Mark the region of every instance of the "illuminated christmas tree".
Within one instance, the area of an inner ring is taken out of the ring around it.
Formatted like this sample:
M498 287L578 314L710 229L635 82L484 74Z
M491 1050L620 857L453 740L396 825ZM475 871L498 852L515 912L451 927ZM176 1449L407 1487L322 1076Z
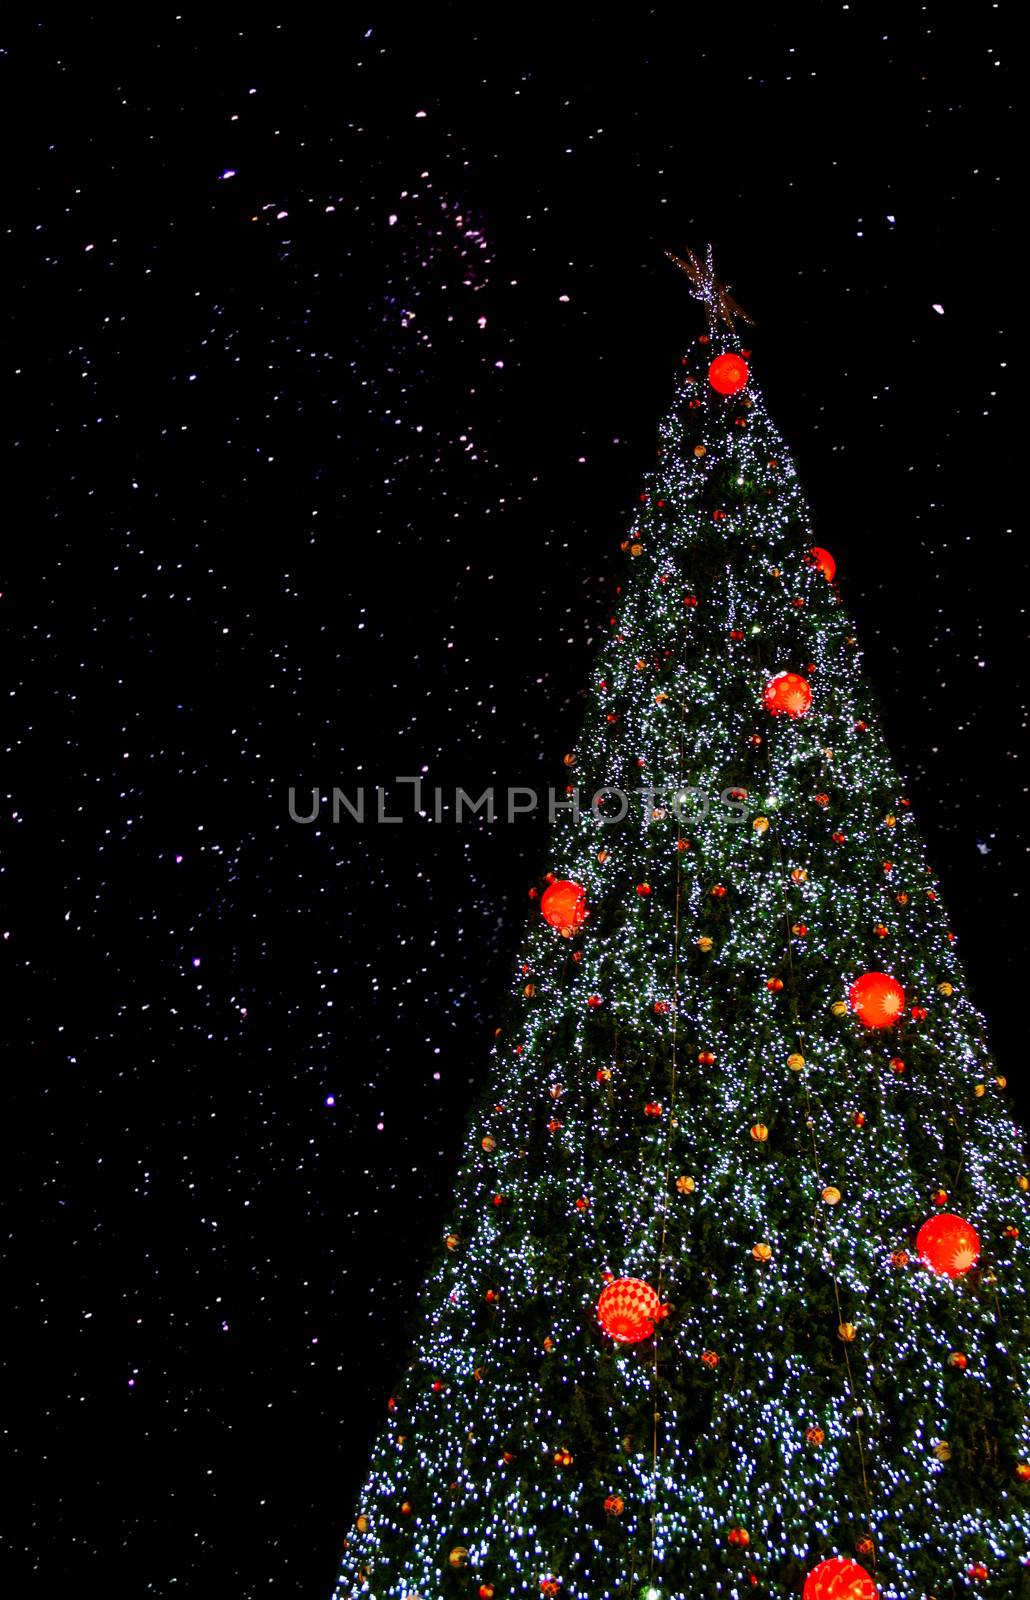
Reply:
M1030 1593L1030 1426L1024 1217L1030 1179L913 816L881 734L853 631L783 443L766 414L735 322L744 315L715 278L709 258L678 261L709 310L709 330L692 348L624 546L625 569L579 743L568 755L549 867L534 896L487 1091L471 1118L452 1203L422 1297L418 1343L394 1393L346 1545L337 1596L432 1600L792 1597L814 1600L935 1600Z

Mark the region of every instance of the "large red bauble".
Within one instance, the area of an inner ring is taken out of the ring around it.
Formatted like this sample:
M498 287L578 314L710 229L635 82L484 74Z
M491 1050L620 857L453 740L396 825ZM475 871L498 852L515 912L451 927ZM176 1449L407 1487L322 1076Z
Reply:
M661 1310L661 1303L655 1290L643 1280L632 1278L619 1278L607 1285L600 1295L597 1308L598 1319L604 1331L616 1342L637 1343L652 1336L655 1322Z
M816 566L829 583L835 577L836 565L835 560L829 552L821 547L812 547L809 552L812 564Z
M859 1564L847 1558L835 1557L822 1562L809 1573L805 1581L802 1600L879 1600L879 1592L870 1574Z
M980 1242L977 1232L965 1219L950 1213L939 1213L924 1223L917 1234L916 1249L920 1258L936 1273L950 1277L960 1277L974 1266L979 1256Z
M551 884L541 898L541 912L547 922L565 936L569 936L579 928L585 919L587 906L585 890L572 880L558 880Z
M888 974L880 972L869 972L858 978L850 987L849 998L852 1009L865 1026L876 1029L892 1026L898 1021L905 1008L905 995L902 986Z
M720 394L727 395L737 393L746 386L749 376L748 364L739 356L727 352L715 358L710 365L708 375L711 386Z
M763 702L767 710L774 715L784 714L794 718L805 715L811 707L812 693L808 682L797 673L781 672L772 678L767 684L763 694Z

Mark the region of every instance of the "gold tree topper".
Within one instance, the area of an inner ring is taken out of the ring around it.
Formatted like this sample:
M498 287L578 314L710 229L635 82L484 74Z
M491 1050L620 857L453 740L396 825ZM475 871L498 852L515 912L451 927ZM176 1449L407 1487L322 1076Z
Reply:
M706 306L710 332L714 332L720 321L733 332L735 316L751 326L755 323L730 295L728 286L716 277L714 268L712 247L709 243L704 261L687 248L685 252L686 259L682 259L666 249L664 253L688 278L693 296Z

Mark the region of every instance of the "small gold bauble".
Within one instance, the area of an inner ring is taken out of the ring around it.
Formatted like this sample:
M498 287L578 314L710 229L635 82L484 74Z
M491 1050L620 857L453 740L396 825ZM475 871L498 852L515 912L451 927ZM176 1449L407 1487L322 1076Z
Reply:
M694 447L693 452L695 457L702 458L706 453L706 446L699 444Z
M949 997L954 993L953 986L948 982L943 982L938 985L938 993L945 997Z
M446 1247L453 1252L458 1246L460 1241L458 1236L455 1234L449 1234L445 1240Z
M831 1206L837 1205L841 1199L841 1192L835 1186L828 1186L821 1192L821 1198L824 1203Z
M946 1441L942 1441L934 1446L933 1452L937 1459L943 1462L951 1460L952 1452L950 1445Z
M462 1567L466 1564L468 1556L468 1550L464 1547L455 1547L449 1553L448 1560L451 1567L457 1568Z
M639 543L635 543L630 546L630 554L634 557L639 557L642 553L643 546Z
M753 822L753 830L759 833L763 833L767 831L770 825L768 817L763 816L757 816Z
M1007 1078L1004 1076L997 1076L994 1080L995 1084L1000 1090L1004 1090L1007 1086Z
M1017 1187L1022 1191L1030 1190L1030 1178L1022 1174L1017 1180Z
M685 1194L693 1193L695 1190L695 1180L689 1176L683 1175L676 1178L676 1188L678 1192Z
M490 1136L484 1136L481 1141L481 1148L488 1153L492 1153L496 1148L496 1141Z
M825 1431L820 1427L813 1425L806 1430L806 1442L816 1448L820 1447L825 1441Z
M788 1056L787 1061L788 1067L793 1071L800 1071L804 1068L805 1060L803 1056L799 1053L795 1052Z
M857 1331L856 1326L849 1322L843 1322L838 1326L837 1335L839 1339L846 1343L854 1341L857 1336Z
M847 1003L843 1001L836 1001L831 1006L831 1013L838 1017L847 1015L848 1011Z
M896 816L892 814L889 814L884 818L885 824L888 828L894 828L896 825Z
M368 1518L363 1514L356 1519L356 1528L359 1533L365 1533L368 1529Z
M767 1126L761 1123L757 1123L750 1128L750 1136L755 1142L762 1143L767 1142L769 1135L769 1131Z
M768 1262L772 1256L772 1248L767 1242L759 1242L754 1245L752 1249L752 1255L755 1260L762 1263Z
M982 1084L978 1084L974 1086L974 1093L975 1097L979 1098L984 1096L986 1092L986 1087Z
M713 947L713 940L707 936L700 936L696 942L699 949L706 953L710 951Z

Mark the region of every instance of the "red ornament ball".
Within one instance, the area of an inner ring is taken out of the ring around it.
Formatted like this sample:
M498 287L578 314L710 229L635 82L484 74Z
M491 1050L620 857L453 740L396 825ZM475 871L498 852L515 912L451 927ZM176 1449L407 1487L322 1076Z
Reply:
M710 365L708 374L709 382L716 392L723 395L730 395L740 392L748 384L749 370L747 363L739 356L731 353L724 353L714 359Z
M585 890L572 880L559 880L552 883L545 892L541 900L540 908L545 920L565 937L570 937L582 924L586 916L587 907Z
M768 681L763 694L763 704L772 715L786 715L793 718L804 716L809 711L812 701L812 693L809 683L797 673L781 672Z
M871 1576L861 1565L847 1558L835 1557L822 1562L809 1573L804 1586L802 1600L879 1600L879 1593Z
M902 986L888 974L880 972L870 972L861 976L850 986L849 997L851 1008L866 1027L878 1029L892 1026L898 1021L904 1010L905 996Z
M834 559L828 551L821 547L812 547L809 552L811 562L821 572L828 582L832 582L836 571L836 564Z
M597 1308L598 1319L604 1332L615 1341L621 1343L637 1343L652 1336L655 1322L666 1314L655 1290L643 1280L632 1278L618 1278L608 1284L599 1297Z
M952 1278L961 1276L974 1266L979 1256L980 1240L974 1228L964 1219L952 1213L940 1213L924 1223L917 1234L916 1249L919 1256L935 1273Z

